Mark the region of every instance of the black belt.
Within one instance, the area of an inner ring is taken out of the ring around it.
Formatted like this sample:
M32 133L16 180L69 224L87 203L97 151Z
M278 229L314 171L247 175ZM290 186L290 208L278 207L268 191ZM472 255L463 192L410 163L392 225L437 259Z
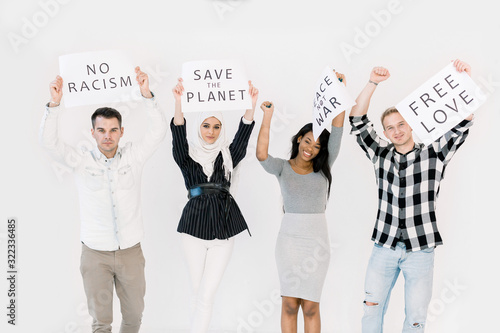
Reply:
M233 197L230 192L229 186L218 183L203 183L192 186L188 190L188 198L191 199L202 195L211 194L223 194L226 196L225 211L224 210L225 217L224 222L222 225L225 238L229 238L228 226L229 212L230 202ZM247 229L251 237L251 235L248 226L247 225Z
M230 196L229 186L217 183L205 183L201 184L198 184L193 186L188 189L188 198L190 199L201 195L218 193L228 195Z

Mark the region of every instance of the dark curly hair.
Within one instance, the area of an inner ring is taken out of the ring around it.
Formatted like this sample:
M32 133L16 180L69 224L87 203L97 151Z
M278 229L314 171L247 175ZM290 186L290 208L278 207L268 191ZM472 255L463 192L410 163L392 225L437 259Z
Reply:
M328 165L329 154L328 147L328 142L330 133L325 129L319 137L320 145L320 150L317 156L312 160L313 164L313 171L317 172L321 171L328 181L328 196L329 198L332 179L329 163ZM298 154L298 146L299 148L298 138L303 136L314 129L312 123L308 123L302 127L299 131L292 139L292 146L290 159L294 159Z

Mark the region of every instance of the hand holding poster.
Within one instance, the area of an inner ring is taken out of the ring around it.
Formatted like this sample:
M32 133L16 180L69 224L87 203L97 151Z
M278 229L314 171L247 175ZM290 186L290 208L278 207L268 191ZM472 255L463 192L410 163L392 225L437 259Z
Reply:
M356 104L354 99L351 97L343 83L339 81L334 71L327 66L322 73L316 87L313 104L313 133L315 141L319 137L325 128L329 130L331 122L336 116L345 110Z
M466 72L458 72L453 64L449 64L425 83L407 97L397 104L396 108L409 124L422 142L427 145L431 143L440 137L472 113L483 104L485 95Z
M232 60L220 60L216 61L196 61L184 63L182 67L182 74L184 89L184 93L182 96L182 112L226 111L229 110L239 110L252 108L252 100L248 93L249 87L247 77L245 73L244 68L240 62Z
M124 52L118 51L99 51L65 55L59 57L60 75L63 79L63 90L64 102L66 107L95 104L101 104L127 101L140 99L140 92L135 78L134 65Z

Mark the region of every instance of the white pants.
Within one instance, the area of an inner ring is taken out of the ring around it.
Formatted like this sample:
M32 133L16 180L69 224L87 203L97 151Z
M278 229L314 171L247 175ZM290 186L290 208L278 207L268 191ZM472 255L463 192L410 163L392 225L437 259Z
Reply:
M205 240L194 237L188 234L182 233L181 239L182 246L190 274L193 295L191 305L191 312L194 313L191 333L203 333L208 331L215 295L232 253L234 244L234 237L222 240L217 239L213 240Z

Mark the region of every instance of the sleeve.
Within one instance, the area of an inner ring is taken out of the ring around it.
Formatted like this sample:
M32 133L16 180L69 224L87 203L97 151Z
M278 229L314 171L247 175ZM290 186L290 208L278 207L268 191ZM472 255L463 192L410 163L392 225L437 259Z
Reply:
M151 98L143 98L147 108L146 112L148 119L148 127L143 138L139 141L133 143L132 150L135 156L142 161L147 160L159 146L164 138L167 130L167 122L164 115L159 108L155 97Z
M343 127L336 127L332 125L328 143L329 160L328 161L330 168L334 165L333 164L338 156L340 149L343 131Z
M275 158L272 156L268 154L268 156L266 160L262 161L260 161L260 163L263 167L265 171L276 176L280 176L283 170L284 164L284 163L288 163L287 161L280 158Z
M189 156L189 147L186 134L186 120L184 119L184 125L174 125L174 118L172 118L170 125L171 130L172 134L172 151L174 159L178 166L182 168L190 157Z
M389 146L389 143L379 137L373 127L373 125L366 115L362 115L364 116L348 117L351 125L351 134L356 135L357 137L357 141L360 146L365 152L367 157L374 163L375 163L380 155L381 151L385 148Z
M229 151L230 151L233 164L233 168L236 167L239 162L245 157L249 139L255 124L254 120L250 124L246 124L240 119L239 127L232 142L229 147Z
M39 142L57 158L62 160L67 165L72 168L74 168L79 164L82 159L82 154L79 154L77 150L63 142L58 135L58 117L62 107L55 107L49 108L47 103L45 110L45 113L41 122L39 134Z
M460 146L464 143L469 133L469 129L472 125L474 121L463 120L458 124L438 139L431 144L433 148L437 154L439 159L446 165L451 159Z

